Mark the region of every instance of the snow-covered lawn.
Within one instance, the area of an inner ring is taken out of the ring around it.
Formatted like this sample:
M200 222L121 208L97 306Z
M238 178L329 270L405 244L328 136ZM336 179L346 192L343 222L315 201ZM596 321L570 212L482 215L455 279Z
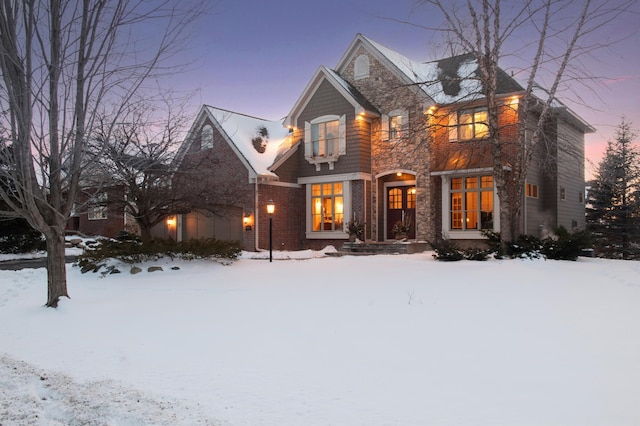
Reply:
M45 270L0 271L0 424L7 425L291 425L581 425L640 425L640 263L582 258L575 262L535 260L493 260L485 262L438 262L426 254L330 258L291 255L308 259L268 261L244 258L229 266L208 262L161 262L165 272L114 275L80 274L78 268L68 267L70 300L63 300L58 310L42 308L47 296Z

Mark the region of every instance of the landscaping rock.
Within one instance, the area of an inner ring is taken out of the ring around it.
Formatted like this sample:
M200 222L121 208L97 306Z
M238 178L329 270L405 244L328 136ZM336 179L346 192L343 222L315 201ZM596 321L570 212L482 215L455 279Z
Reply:
M171 266L171 270L178 270L181 268L177 266L173 266L172 268Z
M77 247L81 242L82 244L82 239L78 238L72 238L67 241L75 247Z
M163 271L163 268L159 266L150 266L147 270L148 272Z
M81 273L84 273L82 274L89 272L89 271L96 272L103 266L101 265L97 265L94 263L87 263L81 267Z
M131 275L132 274L136 274L142 272L142 269L136 266L132 266L130 270Z

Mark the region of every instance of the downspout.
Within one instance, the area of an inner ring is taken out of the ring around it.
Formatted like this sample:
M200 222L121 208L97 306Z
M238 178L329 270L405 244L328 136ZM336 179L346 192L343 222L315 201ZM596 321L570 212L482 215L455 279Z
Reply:
M258 186L258 177L256 176L254 183L255 187L254 194L254 228L255 250L259 252L259 246L258 248L259 240L259 212L258 205L259 201Z
M523 223L524 227L523 232L524 235L528 235L528 221L527 216L528 199L526 195L526 179L525 181L525 187L523 193L523 203L522 201L523 207Z

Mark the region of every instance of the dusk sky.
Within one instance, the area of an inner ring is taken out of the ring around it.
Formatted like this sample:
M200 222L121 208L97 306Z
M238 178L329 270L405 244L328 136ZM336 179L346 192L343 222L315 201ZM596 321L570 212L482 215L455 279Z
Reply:
M199 93L193 101L268 119L277 119L285 117L319 66L334 67L358 32L416 61L426 61L448 56L448 52L437 44L441 39L441 33L398 21L408 21L426 27L438 27L444 21L437 11L423 7L416 9L414 0L333 0L315 1L293 0L266 1L218 0L213 4L210 15L199 22L185 55L196 59L190 71L183 74L179 87L187 90L198 89ZM592 84L599 98L580 87L575 88L588 106L581 105L561 95L562 100L579 115L596 128L596 132L587 136L586 153L588 161L597 164L607 140L611 139L623 115L632 123L635 130L640 128L640 5L636 1L635 10L619 20L608 35L613 38L628 36L625 40L599 52L598 57L585 60L584 64L593 74L604 78L601 84ZM587 178L593 171L593 167L587 163ZM505 69L510 64L500 64Z

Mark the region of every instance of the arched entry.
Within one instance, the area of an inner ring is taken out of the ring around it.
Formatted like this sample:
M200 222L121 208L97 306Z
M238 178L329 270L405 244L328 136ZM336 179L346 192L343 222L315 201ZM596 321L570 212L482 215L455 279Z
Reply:
M399 222L409 225L409 231L406 236L410 239L415 239L416 188L415 185L402 185L400 186L386 186L385 202L386 208L386 239L392 239L396 237L393 231L394 225Z

